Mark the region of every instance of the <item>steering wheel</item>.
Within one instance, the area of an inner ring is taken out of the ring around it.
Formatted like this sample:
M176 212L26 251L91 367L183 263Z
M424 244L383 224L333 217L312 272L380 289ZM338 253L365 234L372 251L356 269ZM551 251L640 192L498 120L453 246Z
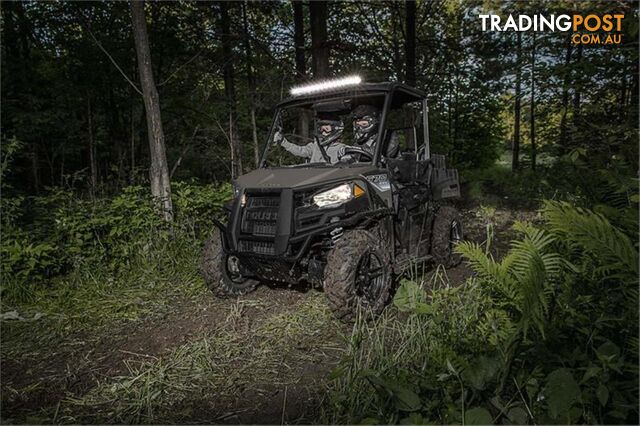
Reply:
M372 161L373 161L373 154L363 148L351 146L348 146L344 148L344 152L342 156L341 155L341 159L345 157L350 154L359 154L358 161L362 161L362 158L365 157L365 160Z

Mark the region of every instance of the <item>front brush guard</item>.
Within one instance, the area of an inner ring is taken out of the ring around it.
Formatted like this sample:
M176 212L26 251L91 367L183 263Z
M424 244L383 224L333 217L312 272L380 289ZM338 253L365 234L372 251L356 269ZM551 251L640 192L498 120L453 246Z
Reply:
M212 220L214 225L218 228L219 228L223 251L226 253L230 253L230 246L228 236L228 231L227 226L226 226L221 222L217 219L213 218Z

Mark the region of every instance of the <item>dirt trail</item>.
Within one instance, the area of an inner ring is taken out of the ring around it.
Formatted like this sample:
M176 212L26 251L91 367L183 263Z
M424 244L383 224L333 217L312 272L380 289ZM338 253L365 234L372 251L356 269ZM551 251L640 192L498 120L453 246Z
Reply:
M106 379L127 374L127 364L158 359L180 346L212 334L231 326L238 335L249 332L275 317L294 311L319 292L312 290L304 292L291 289L273 289L262 285L256 292L237 300L222 300L206 297L176 301L173 311L163 318L154 318L115 329L96 340L77 335L66 338L65 345L35 360L28 356L18 359L1 359L3 397L2 406L3 422L37 422L48 418L33 414L43 408L56 407L60 401L70 397L80 397ZM228 407L207 418L222 423L273 422L280 423L283 417L292 422L306 412L312 395L307 388L326 377L338 358L334 357L325 364L315 365L287 365L282 368L297 370L301 385L251 389L242 393L242 399L225 401ZM318 347L328 342L319 340ZM239 301L243 312L238 312ZM247 346L256 342L246 341ZM307 348L314 351L320 348ZM205 413L193 413L199 416Z
M2 357L2 423L53 421L61 401L73 397L79 398L105 381L130 373L127 364L161 359L181 346L232 328L239 343L249 348L266 343L256 340L255 331L290 315L297 315L314 304L323 304L322 294L315 290L303 291L262 286L255 292L238 300L217 300L205 293L198 297L174 301L171 311L164 316L127 324L99 336L72 335L65 338L61 345L37 356L29 355L14 358ZM223 396L215 402L203 401L201 412L188 412L187 417L197 421L224 423L293 423L310 419L309 415L318 404L328 374L336 365L345 344L341 334L348 334L349 326L333 325L316 336L312 334L316 331L303 329L299 336L283 328L290 345L294 346L291 353L284 354L269 374L273 383L252 382L251 377L239 384L232 396ZM463 211L467 238L481 243L486 239L488 222L495 235L492 250L497 256L505 253L513 233L509 228L515 220L532 219L535 213L502 209L485 211L474 208ZM466 264L446 271L451 285L460 285L472 273ZM240 367L246 360L239 358ZM198 402L192 401L189 410ZM307 354L318 354L310 359Z

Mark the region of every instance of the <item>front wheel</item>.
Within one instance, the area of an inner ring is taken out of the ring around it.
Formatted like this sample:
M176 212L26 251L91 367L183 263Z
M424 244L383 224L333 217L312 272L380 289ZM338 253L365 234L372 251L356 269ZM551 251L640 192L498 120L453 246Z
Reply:
M223 253L220 231L216 228L209 239L205 243L202 254L200 268L207 286L217 297L237 296L246 294L254 290L258 285L259 281L241 276L237 258Z
M386 242L374 231L356 229L345 232L328 254L325 271L324 290L330 307L338 319L347 321L353 319L358 307L371 312L374 316L380 314L388 302L391 294L393 279L390 264L390 254Z

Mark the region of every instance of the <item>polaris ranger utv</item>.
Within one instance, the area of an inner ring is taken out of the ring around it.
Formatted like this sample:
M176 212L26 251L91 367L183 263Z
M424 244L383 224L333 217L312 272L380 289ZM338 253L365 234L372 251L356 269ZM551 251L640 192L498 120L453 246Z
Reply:
M234 183L234 199L226 206L227 223L216 222L216 228L204 247L201 267L206 283L216 296L241 295L254 290L261 281L289 284L305 283L323 288L331 308L339 319L351 319L359 305L376 315L382 311L394 292L396 279L414 263L433 262L450 268L461 261L452 248L463 236L459 213L448 201L461 195L457 170L447 168L444 156L430 153L426 94L419 90L400 83L361 83L357 79L331 81L291 90L293 96L278 105L259 168L236 179ZM365 144L359 136L359 119L353 112L364 109L374 116L374 128ZM322 143L319 135L328 116L332 123L344 123L333 145Z

